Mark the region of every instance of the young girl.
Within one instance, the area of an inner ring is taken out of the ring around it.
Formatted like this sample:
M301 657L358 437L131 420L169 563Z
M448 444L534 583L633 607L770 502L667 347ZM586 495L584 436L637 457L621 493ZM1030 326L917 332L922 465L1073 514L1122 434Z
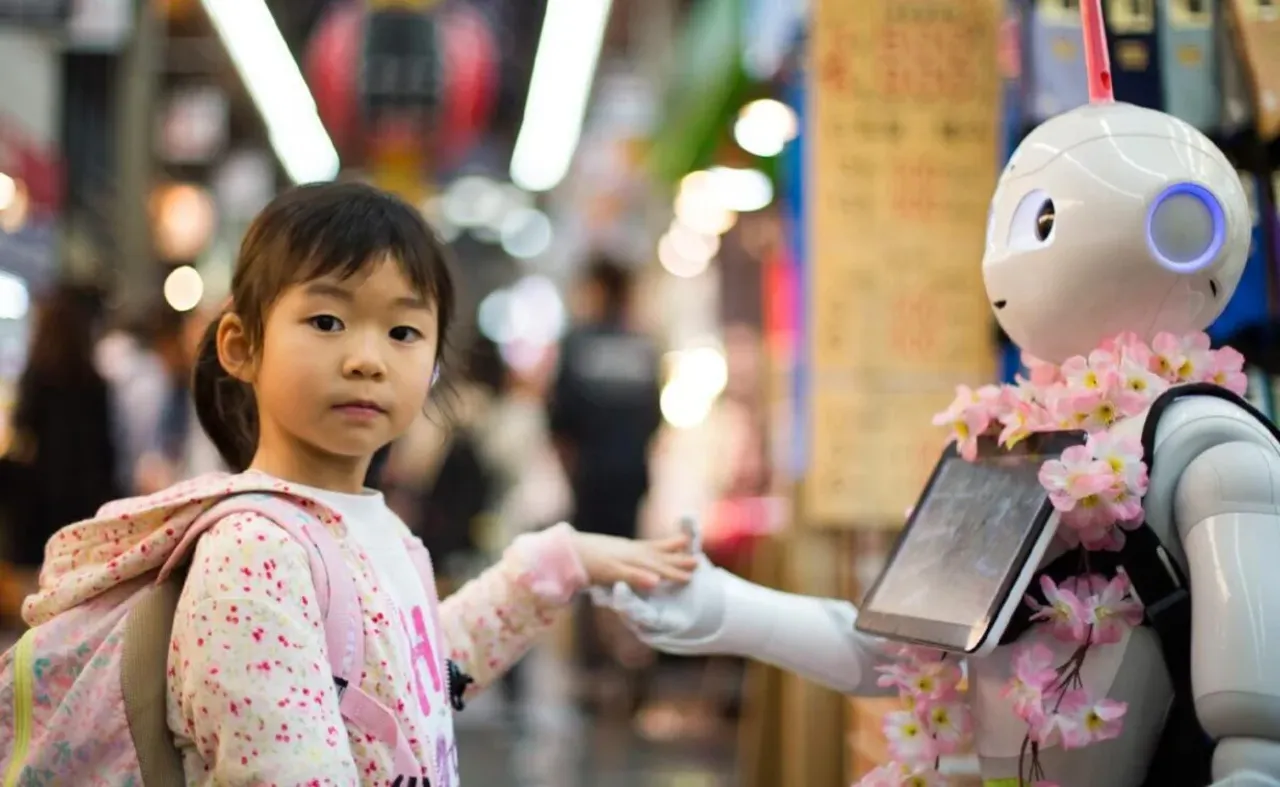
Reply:
M193 384L200 421L235 474L203 476L148 497L110 503L95 519L66 528L50 543L40 592L28 600L24 615L34 625L141 575L174 551L174 539L197 513L231 493L270 489L300 498L336 537L358 588L364 620L364 661L357 688L371 699L363 718L383 717L388 723L365 729L345 718L327 659L324 628L306 548L259 514L230 514L207 531L197 544L174 621L168 661L168 724L179 744L188 785L458 785L450 702L450 669L455 667L482 687L502 674L584 586L622 581L650 588L662 580L686 581L692 565L683 537L645 543L581 534L564 525L516 541L496 566L437 606L418 542L363 480L373 453L401 435L426 402L456 303L442 248L416 211L398 199L359 184L330 184L300 187L278 197L259 216L246 234L232 282L232 305L205 335ZM417 765L405 769L405 743Z

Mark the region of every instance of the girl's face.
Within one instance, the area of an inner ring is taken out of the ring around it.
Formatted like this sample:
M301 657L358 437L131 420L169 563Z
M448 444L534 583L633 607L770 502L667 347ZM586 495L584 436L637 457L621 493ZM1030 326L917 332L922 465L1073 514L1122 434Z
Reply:
M261 353L253 364L253 378L260 419L259 455L277 450L275 446L290 445L320 460L331 458L343 466L352 461L363 475L363 467L377 449L401 436L424 406L429 391L438 345L435 305L417 296L393 259L371 266L369 274L348 279L322 278L291 287L276 302L266 318Z

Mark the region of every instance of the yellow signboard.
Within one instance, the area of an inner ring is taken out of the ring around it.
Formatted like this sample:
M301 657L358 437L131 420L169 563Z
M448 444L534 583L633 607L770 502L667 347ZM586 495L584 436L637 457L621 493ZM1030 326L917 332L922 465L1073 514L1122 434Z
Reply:
M997 64L1001 1L986 0L818 0L814 9L811 75L812 156L809 177L811 299L809 360L812 367L809 474L805 484L805 520L823 527L891 527L901 524L904 509L913 503L946 437L929 421L948 404L957 383L982 383L994 376L994 327L982 286L981 261L988 205L997 174L999 75Z

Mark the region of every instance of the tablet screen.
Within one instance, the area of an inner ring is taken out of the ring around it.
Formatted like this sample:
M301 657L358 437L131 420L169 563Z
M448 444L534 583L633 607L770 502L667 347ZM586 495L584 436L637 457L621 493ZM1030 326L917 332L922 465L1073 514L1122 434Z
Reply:
M1052 511L1046 493L1038 478L1041 465L1065 447L1059 440L1053 451L1004 452L997 449L983 452L975 462L965 461L949 449L940 462L884 570L862 607L862 616L881 633L963 649L975 630L983 632L1000 610ZM922 624L928 635L912 629L912 621Z

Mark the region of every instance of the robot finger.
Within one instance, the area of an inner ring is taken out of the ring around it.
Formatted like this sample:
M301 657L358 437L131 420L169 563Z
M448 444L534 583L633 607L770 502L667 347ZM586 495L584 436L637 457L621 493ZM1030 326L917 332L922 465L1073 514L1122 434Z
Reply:
M691 554L702 554L702 537L701 530L696 518L692 516L687 516L681 519L680 525L683 532L689 539L690 543L689 550Z
M634 592L630 586L623 582L618 582L614 586L612 594L612 607L635 625L643 629L654 630L660 626L661 616L657 610Z

